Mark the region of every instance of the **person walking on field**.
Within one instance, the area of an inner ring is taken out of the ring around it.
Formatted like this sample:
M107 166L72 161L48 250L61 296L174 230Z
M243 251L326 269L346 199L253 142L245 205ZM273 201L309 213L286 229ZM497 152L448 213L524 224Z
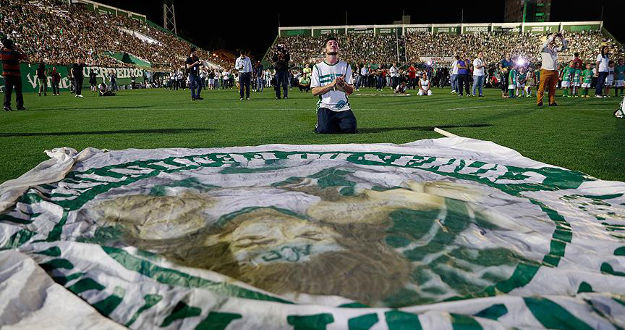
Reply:
M555 98L556 88L558 81L558 66L557 62L558 56L558 52L561 52L567 48L567 42L561 33L554 34L550 33L541 48L542 65L541 66L539 87L537 93L537 106L542 106L545 89L548 89L549 106L556 106ZM560 47L556 47L556 38L560 39L562 46Z

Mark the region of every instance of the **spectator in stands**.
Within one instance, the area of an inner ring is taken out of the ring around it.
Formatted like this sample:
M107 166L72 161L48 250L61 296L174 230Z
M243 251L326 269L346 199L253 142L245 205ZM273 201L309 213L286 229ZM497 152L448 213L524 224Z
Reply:
M185 65L189 75L189 87L191 90L191 95L192 101L199 100L203 100L200 95L202 87L199 75L199 69L202 64L200 60L197 56L195 47L191 47L189 56L186 60Z
M537 106L543 106L543 98L545 89L548 89L549 103L550 106L556 106L555 98L556 88L558 81L558 65L557 61L558 57L558 53L566 49L567 47L567 41L560 32L556 34L549 34L542 46L541 54L542 60L540 75L540 81L537 93ZM562 44L561 48L556 46L556 38L559 38Z
M36 72L39 86L38 95L40 97L43 91L44 96L47 96L47 71L44 63L43 62L38 65Z
M2 61L4 84L4 103L3 107L5 111L12 111L11 104L11 97L13 89L15 89L17 110L26 110L24 106L22 90L22 82L20 68L20 60L28 60L27 56L17 49L11 39L5 39L1 41L3 46L0 52L0 60Z
M276 72L276 99L281 99L280 90L280 86L282 86L284 93L284 98L287 99L288 98L289 78L289 74L288 70L289 66L289 61L291 60L289 51L282 44L278 44L276 48L275 54L272 58Z

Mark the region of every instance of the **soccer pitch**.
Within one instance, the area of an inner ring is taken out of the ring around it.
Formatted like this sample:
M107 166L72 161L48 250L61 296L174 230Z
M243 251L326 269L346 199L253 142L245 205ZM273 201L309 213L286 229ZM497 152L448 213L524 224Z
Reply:
M388 89L381 93L369 88L358 91L349 99L358 121L358 135L318 135L313 133L316 97L292 88L288 100L276 100L273 89L267 89L262 93L253 93L250 101L239 101L238 90L203 91L204 100L191 102L189 90L170 91L161 89L120 91L116 97L99 97L85 90L83 99L78 99L66 91L60 96L39 97L35 94L25 94L26 110L0 113L0 144L3 154L0 163L0 182L17 177L47 158L43 150L66 146L81 150L87 147L110 149L183 147L187 148L241 146L269 144L402 143L442 136L432 131L435 126L461 136L490 141L516 150L531 159L583 172L601 179L625 181L625 147L625 121L614 118L612 114L622 98L557 98L558 107L535 107L535 98L502 99L499 89L486 89L484 98L461 97L449 94L449 88L435 89L432 97L419 97L411 90L412 96L397 96Z

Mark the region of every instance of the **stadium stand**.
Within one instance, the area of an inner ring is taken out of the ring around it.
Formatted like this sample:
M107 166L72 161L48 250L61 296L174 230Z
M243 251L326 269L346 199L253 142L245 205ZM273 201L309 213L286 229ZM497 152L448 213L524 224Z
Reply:
M383 35L365 34L343 35L337 36L343 52L341 57L352 63L377 64L389 64L394 62L405 63L421 63L421 57L452 57L457 54L464 54L472 58L482 49L485 59L490 63L497 63L509 53L514 57L521 56L530 62L539 61L539 50L544 34L496 32L461 34L449 34L445 33L433 34L425 32L419 32L403 35ZM625 49L615 40L600 31L567 32L566 37L569 42L569 48L561 54L563 58L570 57L576 52L580 52L580 58L585 61L594 62L601 45L608 44L615 50L612 58L619 58L625 56ZM300 36L281 36L277 38L274 44L284 44L291 54L294 64L300 65L314 62L321 57L321 49L326 36ZM268 52L265 58L270 59L273 54L273 46Z
M39 0L35 1L17 0L0 0L0 33L14 40L19 48L27 54L32 63L44 62L50 64L65 65L73 63L79 59L84 60L87 64L96 66L121 67L150 66L154 69L166 71L182 66L192 44L162 29L149 21L145 22L128 17L96 12L83 4L57 0ZM219 65L231 65L223 59L205 50L198 49L199 57ZM123 58L135 58L125 62Z

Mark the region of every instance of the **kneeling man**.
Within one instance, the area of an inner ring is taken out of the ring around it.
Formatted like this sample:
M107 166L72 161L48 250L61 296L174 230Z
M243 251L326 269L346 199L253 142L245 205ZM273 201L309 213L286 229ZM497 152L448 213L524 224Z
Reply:
M351 109L347 96L353 93L352 68L344 61L339 61L338 57L339 45L335 37L330 37L326 40L325 47L325 60L315 65L312 72L311 82L312 92L313 96L319 96L319 100L317 104L317 123L315 132L323 134L334 133L356 133L356 119Z

